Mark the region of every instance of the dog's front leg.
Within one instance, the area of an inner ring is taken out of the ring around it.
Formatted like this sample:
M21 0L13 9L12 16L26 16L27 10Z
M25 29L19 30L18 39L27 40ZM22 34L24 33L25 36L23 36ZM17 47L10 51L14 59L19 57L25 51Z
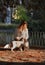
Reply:
M13 47L12 45L11 51L12 51L16 48L17 44L16 46L16 41L12 41Z

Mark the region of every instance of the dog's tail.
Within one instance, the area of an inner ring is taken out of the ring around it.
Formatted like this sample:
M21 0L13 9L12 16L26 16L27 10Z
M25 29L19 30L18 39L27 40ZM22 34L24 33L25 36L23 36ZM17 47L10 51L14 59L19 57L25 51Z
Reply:
M6 48L10 48L9 44L7 44L3 47Z

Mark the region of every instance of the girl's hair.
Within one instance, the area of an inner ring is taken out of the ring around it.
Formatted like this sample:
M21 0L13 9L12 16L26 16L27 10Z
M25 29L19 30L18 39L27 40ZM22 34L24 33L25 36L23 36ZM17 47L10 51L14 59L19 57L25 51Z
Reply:
M24 20L21 21L23 22L19 25L21 26L26 24L28 23Z
M21 28L22 26L23 25L19 25L18 28Z
M24 26L26 24L27 26L27 22L24 20L22 20L21 24L17 27L20 28L22 27L20 26Z

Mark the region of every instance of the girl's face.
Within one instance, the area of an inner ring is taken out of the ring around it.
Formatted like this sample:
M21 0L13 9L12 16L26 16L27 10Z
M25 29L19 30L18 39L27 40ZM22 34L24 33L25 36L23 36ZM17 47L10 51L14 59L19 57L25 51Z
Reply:
M27 28L27 24L24 24L23 27L23 29L26 29Z

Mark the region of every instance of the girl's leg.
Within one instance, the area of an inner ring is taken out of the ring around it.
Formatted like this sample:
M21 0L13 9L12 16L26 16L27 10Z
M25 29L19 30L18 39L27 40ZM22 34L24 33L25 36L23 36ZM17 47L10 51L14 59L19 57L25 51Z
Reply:
M29 41L25 42L24 46L26 51L27 50L29 49L29 42L27 42Z

